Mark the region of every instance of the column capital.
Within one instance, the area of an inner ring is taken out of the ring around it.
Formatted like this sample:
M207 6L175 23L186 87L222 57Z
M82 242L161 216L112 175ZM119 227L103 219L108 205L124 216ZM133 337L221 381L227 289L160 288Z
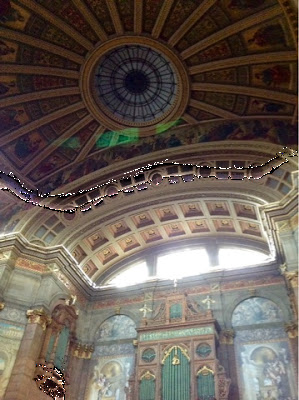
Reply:
M28 319L29 323L33 324L37 324L41 325L42 329L45 331L47 326L51 323L52 320L51 319L47 314L44 309L41 308L39 309L28 310L26 314L26 315Z
M298 288L298 271L287 271L283 274L290 283L293 288Z
M296 322L285 323L285 330L287 333L289 337L289 338L293 339L297 337L298 337L298 326Z
M231 345L234 344L235 331L232 329L223 329L222 331L221 329L219 340L221 344Z
M90 359L94 351L94 347L93 345L83 344L79 342L78 341L75 345L74 343L72 355L77 358L84 359Z

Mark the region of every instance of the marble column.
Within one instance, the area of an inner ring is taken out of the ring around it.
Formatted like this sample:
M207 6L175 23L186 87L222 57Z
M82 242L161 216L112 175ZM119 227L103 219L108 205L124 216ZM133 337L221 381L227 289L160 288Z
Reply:
M36 391L36 384L33 380L35 373L36 365L43 344L46 327L51 321L43 309L37 309L35 310L28 310L27 315L28 321L12 372L4 397L4 400L27 400L33 398L32 393Z

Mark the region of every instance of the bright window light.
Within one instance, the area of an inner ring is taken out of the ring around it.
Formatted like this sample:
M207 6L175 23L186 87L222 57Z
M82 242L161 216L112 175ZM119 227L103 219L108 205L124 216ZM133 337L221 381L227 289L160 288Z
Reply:
M193 250L185 250L165 255L158 257L157 264L157 277L164 279L176 279L185 277L190 276L198 275L201 273L207 272L209 268L209 258L207 253L205 249L195 249Z
M251 265L257 265L265 262L270 261L270 257L262 252L244 249L230 248L219 248L219 266L225 268L229 268L227 269L234 268L243 267Z
M148 277L148 270L146 262L142 262L138 264L136 264L122 272L116 276L111 280L107 283L114 285L118 287L123 287L139 283L145 281Z

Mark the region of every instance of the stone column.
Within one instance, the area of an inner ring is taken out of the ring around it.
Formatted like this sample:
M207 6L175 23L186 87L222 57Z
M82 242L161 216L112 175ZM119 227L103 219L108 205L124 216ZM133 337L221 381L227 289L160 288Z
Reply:
M28 320L23 337L12 372L11 377L4 396L4 400L27 400L32 398L32 392L36 389L36 385L33 380L35 373L36 365L42 346L44 338L46 327L51 321L43 309L38 309L34 310L28 310L27 313Z
M220 344L220 348L222 348L222 356L225 362L226 368L226 374L227 378L231 379L230 389L229 394L229 399L234 400L239 400L239 394L237 376L237 371L235 354L235 350L234 341L235 333L233 329L221 329L219 340Z

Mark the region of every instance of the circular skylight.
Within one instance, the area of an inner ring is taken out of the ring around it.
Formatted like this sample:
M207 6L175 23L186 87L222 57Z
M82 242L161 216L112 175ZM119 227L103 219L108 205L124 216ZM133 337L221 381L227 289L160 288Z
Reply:
M95 71L95 83L98 99L109 113L121 120L132 123L141 124L154 121L171 111L175 103L178 83L176 75L169 60L163 55L157 51L145 46L139 45L125 45L114 49L104 55L101 59Z

